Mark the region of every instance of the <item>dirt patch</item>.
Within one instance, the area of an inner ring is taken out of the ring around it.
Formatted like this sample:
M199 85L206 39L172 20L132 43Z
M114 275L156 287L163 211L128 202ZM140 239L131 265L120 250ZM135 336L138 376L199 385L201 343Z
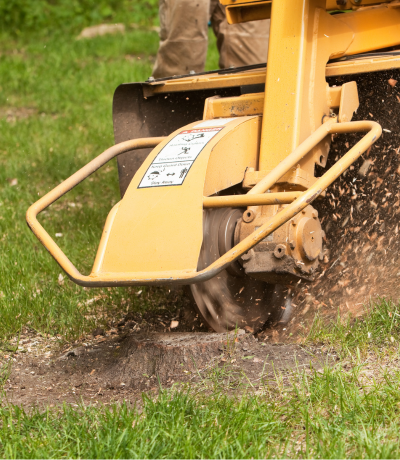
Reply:
M336 361L337 357L312 347L303 347L293 344L269 344L259 341L252 335L240 330L227 334L205 333L120 333L112 336L95 338L88 344L62 352L54 350L43 353L47 348L46 339L41 341L41 351L15 354L12 360L12 369L4 388L5 396L3 403L8 402L26 407L66 403L77 404L82 401L86 404L107 403L120 401L139 402L143 391L157 392L160 384L165 388L178 383L199 384L216 373L227 376L231 388L233 383L238 389L242 384L254 389L275 380L277 375L304 369L320 369L324 364Z
M85 39L91 39L96 37L101 36L112 34L113 35L118 33L125 34L126 30L126 26L120 22L115 24L102 24L88 27L84 28L76 39L78 40ZM136 24L132 23L128 28L135 30L140 30L158 32L160 31L160 28L156 26L146 27Z
M5 118L7 122L12 123L22 119L25 119L37 114L38 113L37 109L33 108L23 107L0 107L0 118Z

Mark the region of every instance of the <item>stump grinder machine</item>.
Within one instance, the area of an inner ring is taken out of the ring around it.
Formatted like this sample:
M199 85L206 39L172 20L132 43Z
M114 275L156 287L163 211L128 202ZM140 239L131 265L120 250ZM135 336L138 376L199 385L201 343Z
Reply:
M287 322L306 298L319 305L361 303L375 293L398 295L400 268L397 255L399 198L399 132L400 98L397 83L400 65L400 1L368 0L223 0L229 24L271 18L268 64L264 64L119 85L114 94L113 118L116 143L31 206L26 214L29 227L71 279L80 286L187 285L200 315L216 331L248 326L255 331L270 323ZM116 156L122 199L112 208L107 218L91 274L82 275L36 219L39 213Z

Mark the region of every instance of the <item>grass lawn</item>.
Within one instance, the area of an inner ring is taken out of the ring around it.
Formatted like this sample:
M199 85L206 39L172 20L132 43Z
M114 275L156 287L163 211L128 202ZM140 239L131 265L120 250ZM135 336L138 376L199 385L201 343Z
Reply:
M109 311L135 301L127 289L82 289L66 279L58 281L61 270L27 228L24 215L29 205L100 153L113 144L112 107L113 92L120 83L145 80L150 76L158 44L158 33L134 30L125 34L77 41L74 36L57 35L46 38L23 37L17 41L5 36L1 37L0 68L0 305L2 315L0 326L0 341L16 333L26 324L43 333L58 334L67 340L77 337L105 319L93 299L102 298L102 308ZM116 161L113 161L41 215L40 220L52 236L62 234L57 240L61 247L85 274L90 272L106 216L119 197ZM207 64L208 69L217 66L217 55L214 43ZM143 304L132 307L147 308Z
M144 395L141 407L129 407L125 404L103 407L65 406L58 408L25 411L15 406L0 408L0 457L9 458L265 458L399 458L400 374L398 370L399 356L398 340L399 325L384 320L388 313L399 314L395 305L383 303L372 312L370 322L356 322L344 340L349 347L340 348L337 342L343 340L344 329L341 325L325 330L319 327L320 338L324 338L327 346L334 344L340 351L341 361L318 372L310 371L294 372L288 375L277 375L275 380L243 394L233 393L229 396L222 379L223 369L215 369L214 384L206 386L201 383L194 386L161 391L158 396ZM378 340L368 339L368 331L373 324L377 326Z
M227 396L225 388L216 382L212 392L200 386L162 392L156 399L145 395L140 410L125 405L110 407L65 407L25 412L20 407L0 407L0 458L73 457L93 458L278 457L314 457L327 458L350 457L399 458L400 375L398 371L399 314L396 305L382 301L366 320L348 326L339 324L327 330L317 322L309 338L337 349L343 360L336 366L327 367L323 373L306 372L280 378L241 397ZM121 82L145 80L150 74L158 43L157 33L135 30L126 34L79 41L67 35L38 38L23 36L17 40L2 35L0 56L0 332L2 347L26 325L44 334L56 335L62 340L73 340L108 318L106 314L121 309L145 309L151 307L151 295L148 301L141 300L128 289L82 289L61 276L61 270L30 232L25 223L25 213L29 205L113 143L111 108L113 91ZM56 241L82 271L89 272L106 215L119 198L116 163L112 162L42 214L41 221L52 236L62 234ZM206 69L217 68L217 54L212 40Z

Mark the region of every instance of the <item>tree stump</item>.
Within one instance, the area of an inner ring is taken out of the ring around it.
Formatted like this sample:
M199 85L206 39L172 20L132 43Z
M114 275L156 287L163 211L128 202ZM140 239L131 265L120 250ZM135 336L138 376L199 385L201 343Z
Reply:
M169 382L182 379L185 375L196 373L211 364L214 358L218 357L225 351L244 338L245 334L242 329L236 332L224 333L152 333L144 335L135 334L127 337L122 344L118 354L118 362L113 367L113 385L119 385L124 384L131 387L138 387L150 378L157 378L161 382Z

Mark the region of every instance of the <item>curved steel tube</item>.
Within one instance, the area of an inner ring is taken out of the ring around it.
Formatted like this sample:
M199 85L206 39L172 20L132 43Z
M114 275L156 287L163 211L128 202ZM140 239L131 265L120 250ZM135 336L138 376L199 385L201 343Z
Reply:
M135 273L101 273L96 275L84 276L77 270L36 220L36 215L42 210L85 178L81 174L78 181L72 179L109 151L127 143L118 144L101 155L61 184L28 209L27 216L28 224L36 235L74 282L84 286L116 286L162 284L191 284L205 281L212 278L270 234L297 214L310 204L330 185L380 137L382 129L378 123L371 121L359 121L344 123L328 122L319 128L291 154L285 159L286 169L282 175L291 167L293 161L304 157L321 139L330 134L336 134L368 131L364 137L307 190L258 229L235 246L207 268L199 272L188 271L170 272ZM282 173L283 168L278 166L262 180L262 186L256 188L256 194L262 193L275 183L270 182ZM91 172L93 172L106 162L104 161ZM130 147L112 156L134 148ZM157 138L159 143L163 138ZM144 139L135 142L145 142ZM144 147L142 144L136 148ZM54 195L59 195L54 200Z
M143 148L151 148L156 146L166 138L164 137L155 137L151 138L145 138L127 141L114 145L95 158L32 205L28 209L26 215L26 220L28 225L34 234L45 247L71 279L79 284L89 286L91 278L80 273L63 252L38 221L37 215L108 162L115 157L126 152Z

